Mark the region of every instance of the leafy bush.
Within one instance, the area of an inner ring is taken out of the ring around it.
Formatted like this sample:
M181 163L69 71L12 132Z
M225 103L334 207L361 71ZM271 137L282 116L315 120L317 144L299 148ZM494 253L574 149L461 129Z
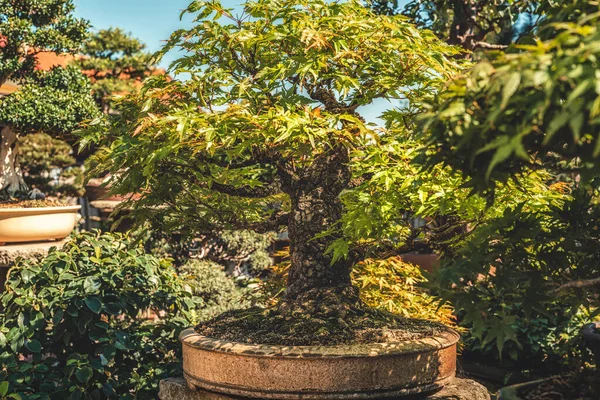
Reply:
M33 399L58 399L155 398L159 380L172 374L178 374L180 367L178 333L190 324L191 310L196 306L193 298L176 274L169 262L145 253L125 235L94 232L76 234L61 249L53 248L42 261L20 260L10 272L5 291L0 297L3 308L0 317L0 377L9 383L9 391ZM159 320L151 321L143 314L148 312L163 317Z
M400 314L406 317L439 321L447 325L456 325L452 307L447 304L441 305L440 300L433 296L421 287L427 280L418 266L405 262L399 257L392 257L384 260L378 260L368 259L356 265L352 276L354 284L361 288L361 298L368 306L387 309L388 311Z
M239 272L245 272L250 274L254 274L273 264L268 249L275 239L275 234L271 233L263 234L247 230L235 231L226 231L219 237L213 240L213 254L208 256L214 261L220 264L232 267Z
M250 288L240 286L241 280L237 281L226 273L221 265L210 261L200 260L191 260L180 269L180 275L189 287L194 296L198 297L200 306L197 309L195 319L202 321L210 319L226 311L237 309L246 308L252 305L253 301L253 294Z
M193 239L188 238L180 233L171 233L163 231L159 226L152 227L151 221L137 232L146 244L146 249L154 254L160 254L172 258L177 266L181 266L192 258L204 259L218 264L234 275L240 275L253 276L268 266L272 265L269 248L275 239L275 234L271 232L262 234L246 230L225 231L218 234L199 235Z
M514 365L521 369L555 369L577 360L583 354L579 351L578 332L585 320L593 320L599 313L593 311L599 309L597 290L593 287L583 285L588 277L596 276L600 257L598 252L600 212L589 193L579 190L572 193L572 199L561 206L538 212L524 212L522 207L507 209L503 215L473 230L468 240L456 252L456 256L446 261L438 276L438 282L443 291L443 296L451 301L461 317L461 324L469 329L471 337L467 341L470 349Z

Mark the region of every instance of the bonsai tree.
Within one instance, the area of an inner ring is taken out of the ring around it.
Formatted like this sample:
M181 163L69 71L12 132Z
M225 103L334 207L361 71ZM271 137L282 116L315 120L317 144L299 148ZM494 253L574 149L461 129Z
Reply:
M151 60L151 54L144 51L145 45L137 39L128 34L119 28L110 28L97 31L83 44L81 51L82 57L75 59L74 64L80 68L91 78L93 94L95 100L102 112L107 113L111 110L111 96L128 93L138 89L143 79L151 74L156 69Z
M25 135L20 141L20 160L24 177L30 187L37 189L48 196L57 197L80 197L83 193L83 170L77 163L73 155L73 148L65 141L52 137L44 132Z
M0 13L3 17L0 23L0 34L2 50L0 57L0 85L10 80L20 85L17 91L0 99L0 125L1 129L0 158L0 192L4 198L15 196L28 192L18 160L18 141L20 136L41 131L53 135L60 135L69 132L75 128L81 120L95 116L96 109L90 94L90 88L87 80L77 69L56 67L46 72L37 70L37 55L44 51L54 52L59 54L76 52L85 36L88 22L72 17L74 6L71 0L42 0L41 2L27 3L17 5L5 2L0 5Z
M124 171L113 175L112 187L116 193L141 192L141 198L130 204L139 218L161 224L162 228L195 235L229 229L247 229L259 232L287 229L290 239L290 268L285 297L277 308L266 311L256 310L228 314L205 325L212 335L264 342L327 343L356 340L352 328L364 324L399 324L398 320L370 318L349 279L354 263L376 252L345 230L341 221L346 209L340 196L374 171L354 170L366 156L389 140L401 138L407 131L391 132L364 121L361 109L379 99L400 102L408 116L459 68L452 58L458 51L437 39L431 31L419 31L403 17L378 16L357 1L331 3L323 0L288 0L277 2L262 0L246 3L243 15L235 16L217 2L194 2L186 11L195 14L196 27L175 32L162 52L177 48L185 54L171 66L172 72L189 74L189 79L171 81L161 76L148 78L141 92L118 104L119 113L88 127L83 141L104 144L92 161L95 170ZM382 251L401 244L391 239L375 250ZM258 313L259 324L247 324L249 314ZM419 323L402 325L407 329L420 330ZM260 334L264 332L281 332L282 336ZM246 327L236 330L237 321Z

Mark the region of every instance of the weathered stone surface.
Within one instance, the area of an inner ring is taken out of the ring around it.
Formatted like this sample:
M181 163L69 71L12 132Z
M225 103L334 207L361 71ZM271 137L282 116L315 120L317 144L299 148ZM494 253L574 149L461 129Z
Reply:
M484 386L473 380L459 378L455 378L452 382L445 386L444 389L426 398L428 400L490 400L491 397L488 391Z
M490 395L484 387L475 381L467 379L456 378L443 389L435 394L423 397L416 397L412 396L405 399L418 400L490 400ZM196 391L190 390L183 378L171 378L160 381L160 391L159 396L160 400L245 400L244 398L228 396L200 390Z
M53 247L61 247L67 240L63 240L61 241L51 241L45 242L12 244L0 246L0 268L8 268L12 266L16 259L20 257L28 259L40 259L47 255L50 248Z

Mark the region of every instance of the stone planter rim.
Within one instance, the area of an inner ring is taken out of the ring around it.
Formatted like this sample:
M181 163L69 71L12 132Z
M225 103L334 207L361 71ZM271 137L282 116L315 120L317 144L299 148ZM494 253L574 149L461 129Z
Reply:
M13 214L18 213L24 215L49 214L54 213L58 213L68 211L76 211L81 209L81 205L73 205L71 206L59 206L37 207L12 207L0 208L0 217L4 214Z
M411 354L444 349L455 345L460 339L460 334L448 327L434 336L410 340L385 343L348 344L334 345L291 346L279 345L253 344L229 341L212 338L201 335L195 331L191 326L180 333L179 339L185 346L216 352L222 352L250 356L282 358L359 358L373 356L379 357L400 354Z
M67 206L33 207L29 208L25 207L0 208L0 245L4 245L10 243L23 243L44 242L54 240L60 240L68 236L76 226L78 218L78 212L82 207L79 205Z

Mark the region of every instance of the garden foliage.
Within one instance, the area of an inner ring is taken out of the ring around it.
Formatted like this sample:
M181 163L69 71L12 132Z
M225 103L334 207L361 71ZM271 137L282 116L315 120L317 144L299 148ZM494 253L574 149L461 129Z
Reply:
M577 23L567 22L588 11L598 11L598 5L591 2L572 2L549 13L540 33L546 40L538 40L532 45L515 46L512 52L490 55L450 83L424 120L422 126L432 145L422 152L437 169L441 162L459 171L473 192L485 193L492 208L504 208L498 196L504 184L520 185L534 173L545 173L548 193L559 192L564 194L544 209L532 210L527 202L512 204L498 216L474 227L446 261L438 282L446 298L451 299L472 335L469 341L475 348L489 353L493 347L499 357L513 361L519 368L556 368L574 359L578 347L576 323L594 319L598 312L598 215L598 181L600 93L598 89L598 13L584 15Z
M80 68L92 81L93 96L101 111L107 114L111 109L111 97L117 95L123 95L136 90L141 86L141 81L154 71L151 54L145 51L145 45L137 39L128 34L119 28L109 28L94 32L84 43L81 50L82 57L75 59L73 64Z
M211 261L201 260L190 260L179 269L179 275L188 287L190 291L197 299L198 305L195 311L195 315L194 320L203 321L208 320L226 311L237 309L242 309L254 305L257 299L252 289L247 286L246 282L242 279L237 280L233 278L225 272L223 266Z
M23 173L31 187L39 190L48 196L59 197L78 197L83 195L83 170L77 163L73 153L73 148L66 142L44 133L34 133L22 138L20 144L20 157Z
M35 0L33 1L0 1L0 44L2 48L0 55L0 86L9 81L20 86L17 90L0 99L1 154L0 173L0 197L4 199L12 197L24 197L29 193L19 162L19 138L30 133L42 132L55 136L68 136L82 120L95 117L98 113L91 94L88 79L76 68L63 68L57 65L47 72L38 69L38 55L44 52L71 55L75 54L86 36L88 27L87 21L73 17L74 5L72 0Z
M441 303L439 298L430 294L423 286L427 285L428 280L418 266L404 262L398 257L391 257L384 260L368 259L356 265L352 275L353 284L361 289L361 300L368 306L399 314L409 318L423 319L441 322L454 327L456 323L453 313L453 309L450 305ZM283 295L289 270L289 261L285 261L269 268L260 285L260 289L257 293L262 302L268 305L277 304ZM281 256L286 257L287 252L283 251Z
M169 262L144 253L143 249L129 240L126 235L94 232L76 234L61 249L53 248L45 259L39 261L21 260L10 271L5 290L0 297L2 308L0 316L1 381L8 382L8 391L32 399L62 399L155 398L159 379L180 373L180 346L177 337L181 330L192 323L192 310L199 306Z

